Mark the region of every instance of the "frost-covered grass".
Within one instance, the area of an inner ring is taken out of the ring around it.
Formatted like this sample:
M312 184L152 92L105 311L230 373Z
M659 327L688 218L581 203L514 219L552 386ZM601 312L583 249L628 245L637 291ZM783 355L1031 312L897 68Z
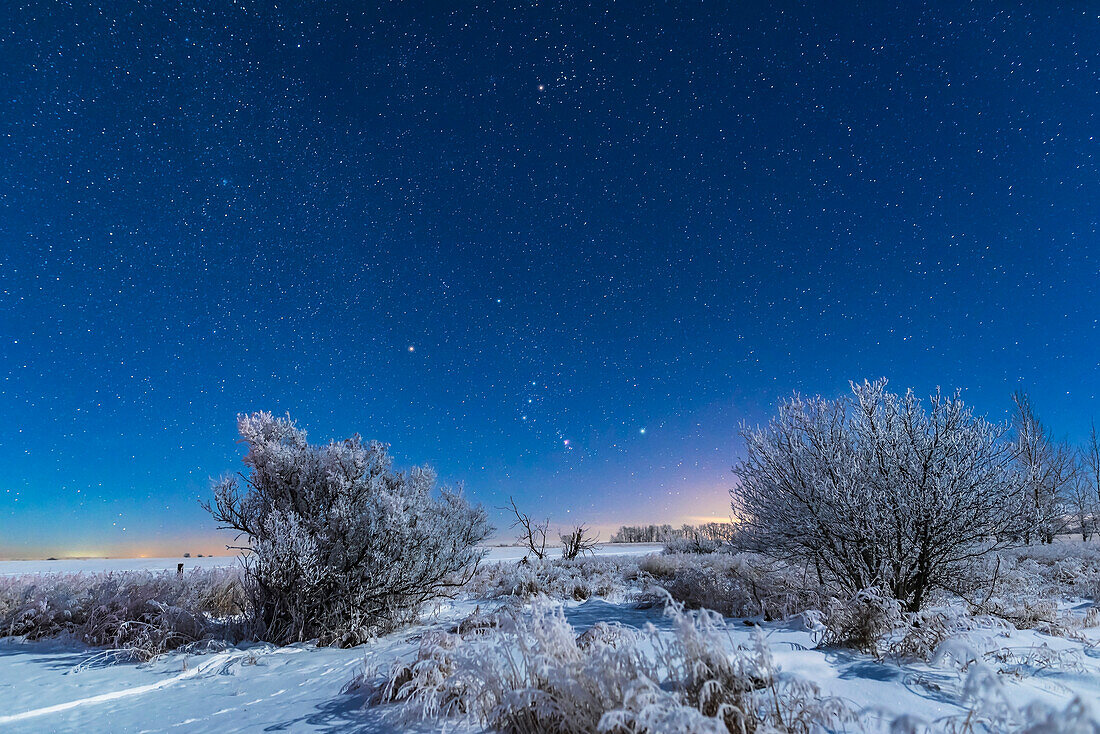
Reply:
M747 626L707 610L692 612L670 604L663 619L638 623L626 616L582 625L582 608L541 601L488 614L478 613L450 628L426 632L415 652L384 667L375 658L349 687L367 700L395 730L419 725L468 731L524 732L737 734L749 732L904 732L926 734L945 732L1045 734L1100 731L1095 709L1088 704L1100 690L1100 666L1086 652L1094 645L1045 639L1040 633L1016 630L1003 621L942 610L928 614L905 634L889 623L870 636L887 644L869 656L830 647L820 628L806 629L775 623ZM869 600L863 597L845 605L850 615L828 620L839 629L861 629L859 608ZM912 629L927 629L930 634L915 641Z
M809 609L821 608L830 593L809 571L747 553L738 554L718 553L714 554L674 553L646 557L640 560L639 571L652 579L655 585L689 608L707 608L729 616L748 617L761 617L766 620L785 619Z
M989 582L960 596L939 592L920 613L908 613L873 589L851 596L819 584L813 571L744 554L657 554L484 564L456 600L433 605L417 625L349 650L239 642L241 629L233 623L246 601L232 586L233 570L184 573L45 574L0 579L0 636L8 635L27 608L20 635L0 641L0 731L80 731L110 720L122 731L210 730L365 731L590 731L630 732L819 731L882 732L1100 732L1089 702L1100 701L1100 629L1094 605L1100 545L1069 541L1004 552L988 566ZM118 648L131 649L120 660L154 660L140 665L104 665Z
M567 620L561 607L536 604L527 612L498 615L494 623L452 633L441 632L425 637L413 662L398 662L376 685L375 703L400 702L399 714L404 721L461 718L506 734L617 732L798 732L840 727L855 716L841 701L823 695L810 681L779 675L762 634L755 635L750 646L738 646L727 632L722 616L710 611L686 612L678 605L670 605L671 632L661 635L651 623L639 630L601 622L580 633Z
M759 617L770 620L786 618L808 609L821 607L828 593L805 571L752 554L701 553L665 553L647 555L591 557L572 560L548 559L516 563L492 563L483 565L466 587L466 597L476 599L497 599L506 597L582 601L594 597L619 602L663 603L668 596L692 609L705 608L730 616Z
M640 575L639 558L627 556L596 556L568 560L559 558L483 564L464 588L468 598L489 599L512 597L527 599L543 596L553 599L582 601L594 596L611 600L624 600L636 596L639 589L636 583Z
M58 637L67 637L84 644L111 649L118 658L144 660L181 647L239 640L245 633L243 625L236 621L247 608L237 569L196 569L183 574L168 572L112 572L93 574L27 575L15 577L0 577L0 637L19 637L30 640Z

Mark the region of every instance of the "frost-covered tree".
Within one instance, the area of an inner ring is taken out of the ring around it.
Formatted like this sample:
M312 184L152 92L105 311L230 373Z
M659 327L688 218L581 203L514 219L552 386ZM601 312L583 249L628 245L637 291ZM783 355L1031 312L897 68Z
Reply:
M1089 484L1087 477L1083 472L1079 471L1074 474L1066 493L1066 505L1074 520L1083 542L1087 542L1092 534L1096 503L1092 488Z
M261 412L237 417L239 434L249 450L243 460L250 471L238 477L226 477L214 483L214 503L205 505L222 527L236 530L244 541L241 551L262 637L280 643L318 638L322 644L350 645L414 620L424 602L466 582L484 554L478 546L492 531L483 508L469 504L460 494L446 489L435 493L435 474L427 467L395 472L385 444L363 441L359 436L322 445L311 444L292 420Z
M1077 485L1080 492L1088 495L1089 512L1095 529L1096 516L1100 514L1100 437L1097 433L1095 423L1092 423L1089 437L1083 448L1079 451L1077 473Z
M777 416L764 428L741 427L747 455L733 468L738 481L731 494L740 543L763 553L807 565L823 579L853 593L871 587L885 588L909 610L919 610L933 588L963 591L974 578L975 563L986 554L1013 541L1022 486L1012 464L1014 453L1005 428L975 416L957 395L933 394L925 407L911 390L901 395L888 392L886 380L851 385L851 394L832 400L796 396L780 404Z
M1014 394L1015 410L1013 421L1018 469L1026 491L1021 497L1021 520L1025 542L1030 543L1033 535L1044 543L1052 543L1056 535L1065 529L1068 497L1073 484L1076 467L1075 455L1067 443L1055 440L1039 419L1027 394L1020 392Z

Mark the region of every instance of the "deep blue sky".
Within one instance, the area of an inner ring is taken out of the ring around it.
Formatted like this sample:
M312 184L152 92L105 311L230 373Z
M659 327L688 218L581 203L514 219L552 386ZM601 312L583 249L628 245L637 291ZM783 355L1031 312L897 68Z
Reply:
M564 522L674 521L724 514L739 420L760 421L792 390L836 395L853 379L888 376L896 388L962 387L981 412L1003 419L1013 390L1026 388L1054 430L1078 441L1100 409L1100 147L1100 18L1091 3L818 3L769 3L494 4L452 11L449 3L199 3L30 4L0 13L0 555L209 551L220 546L198 504L210 477L240 466L234 418L242 410L288 411L318 440L359 433L391 443L399 465L427 462L491 507L507 498Z

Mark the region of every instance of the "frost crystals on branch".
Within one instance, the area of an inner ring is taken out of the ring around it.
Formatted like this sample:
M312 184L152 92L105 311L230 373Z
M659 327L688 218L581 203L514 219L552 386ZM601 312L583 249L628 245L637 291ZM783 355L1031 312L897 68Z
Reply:
M1016 410L1013 419L1018 467L1025 489L1022 510L1023 535L1025 542L1031 543L1033 533L1042 543L1052 543L1055 536L1065 529L1065 514L1072 501L1070 494L1076 476L1076 463L1074 453L1067 444L1055 440L1039 419L1027 394L1020 392L1013 395Z
M780 405L778 415L765 428L741 428L748 452L734 470L739 483L731 492L735 517L740 520L744 544L766 554L806 565L824 580L852 593L875 586L887 591L910 611L920 610L933 588L963 592L979 580L975 563L991 551L1012 544L1020 537L1020 514L1024 486L1014 466L1015 450L1005 438L1006 428L976 416L956 395L933 394L925 407L911 390L901 395L887 392L885 380L851 385L851 394L834 400L794 397Z

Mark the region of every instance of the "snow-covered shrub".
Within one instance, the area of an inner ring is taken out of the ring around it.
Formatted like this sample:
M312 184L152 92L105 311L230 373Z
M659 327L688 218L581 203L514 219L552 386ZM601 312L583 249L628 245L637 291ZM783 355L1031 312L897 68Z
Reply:
M987 559L985 575L991 579L995 571L998 579L993 593L1008 592L1050 597L1096 599L1100 598L1100 545L1069 540L1046 545L1037 545L1008 549L999 554L1000 565L997 569L993 560Z
M557 559L538 559L520 563L508 562L483 564L464 589L468 597L477 599L511 597L527 599L543 596L553 599L582 601L594 597L616 600L623 600L634 595L637 585L633 583L638 576L638 560L628 557L611 556L579 558L573 560Z
M1022 479L1013 468L1014 448L1005 438L1006 428L975 416L957 395L933 394L926 408L911 390L902 395L887 392L885 380L852 385L851 394L834 400L793 398L781 404L776 418L765 428L742 428L747 455L734 469L739 481L731 493L741 546L812 568L823 579L853 593L877 585L912 611L920 610L933 590L965 591L981 579L975 570L976 560L1019 537Z
M826 647L846 647L877 656L881 655L883 645L887 638L902 622L902 613L898 601L874 588L862 590L846 601L832 599L822 620L824 628L819 645Z
M401 702L401 714L407 719L463 718L505 734L538 734L542 732L636 734L691 733L804 732L822 730L852 718L851 713L836 699L822 698L810 683L778 674L761 635L749 650L733 645L718 614L704 610L693 614L671 605L672 632L660 633L650 625L640 631L603 623L578 636L559 608L538 604L527 614L502 617L499 625L477 635L437 633L425 637L415 661L397 664L378 685L374 703Z
M761 616L768 620L786 618L809 609L821 609L829 597L828 591L803 569L756 554L743 553L734 555L678 554L652 555L639 561L639 571L653 578L653 584L668 592L674 599L690 608L708 608L730 616Z
M1016 646L1003 646L989 652L985 656L987 660L998 664L998 673L1011 674L1020 677L1032 675L1039 671L1053 670L1067 672L1081 673L1085 672L1080 651L1072 649L1068 650L1051 648L1048 644L1043 643L1038 645Z
M1097 734L1100 730L1100 723L1094 718L1090 706L1077 697L1060 712L1037 701L1021 708L1013 699L1000 676L987 665L974 665L969 671L964 686L964 698L970 702L973 708L963 717L954 717L965 721L966 728L959 727L958 731L975 731L979 725L984 725L986 730L1019 734Z
M1061 636L1078 637L1083 629L1095 626L1100 619L1100 611L1095 605L1100 584L1100 548L1073 540L1050 544L1009 549L999 552L995 558L984 559L981 563L986 582L977 594L970 594L966 602L977 612L1001 617L1021 629L1035 629ZM1070 611L1064 602L1078 603L1084 599L1095 601L1084 615Z
M930 661L952 653L947 641L957 641L973 652L968 654L968 658L979 659L982 653L992 651L992 635L1006 638L1010 635L1013 627L1003 619L987 615L972 615L957 607L946 606L935 608L927 608L916 613L907 613L886 644L886 655L899 659L915 659Z
M246 578L264 638L277 644L316 638L324 644L352 644L415 620L423 603L464 584L484 554L477 546L492 531L483 508L470 505L460 494L446 490L434 495L435 474L426 468L395 472L385 444L363 442L359 436L314 446L289 418L279 419L262 412L238 417L238 431L249 450L243 461L249 468L243 492L236 478L228 477L214 483L214 504L206 507L223 526L236 530L244 541Z
M756 616L759 611L759 605L742 579L708 565L695 565L683 564L670 578L659 583L659 588L667 591L671 598L691 609L707 608L727 616Z
M348 645L415 620L424 602L459 587L470 577L485 552L476 546L492 532L482 507L469 505L460 494L446 490L433 494L436 477L428 468L396 472L385 446L377 442L366 443L358 436L315 447L291 419L257 413L238 418L238 429L249 450L243 460L251 471L244 479L246 488L242 493L238 479L228 478L215 482L215 502L207 508L223 526L235 529L244 539L245 574L254 597L254 609L266 640L280 644L318 637L321 643Z
M876 589L867 589L844 601L830 599L824 613L815 611L807 613L809 627L816 633L820 646L852 648L882 659L937 661L952 659L962 668L995 654L1003 648L993 641L1011 636L1014 627L1002 618L988 615L973 615L957 605L923 609L919 612L902 612L898 601Z
M196 569L186 574L137 572L86 574L53 574L0 577L0 636L18 636L34 639L68 635L86 644L114 649L133 659L149 659L170 650L215 641L237 641L251 632L240 620L247 607L238 569Z

